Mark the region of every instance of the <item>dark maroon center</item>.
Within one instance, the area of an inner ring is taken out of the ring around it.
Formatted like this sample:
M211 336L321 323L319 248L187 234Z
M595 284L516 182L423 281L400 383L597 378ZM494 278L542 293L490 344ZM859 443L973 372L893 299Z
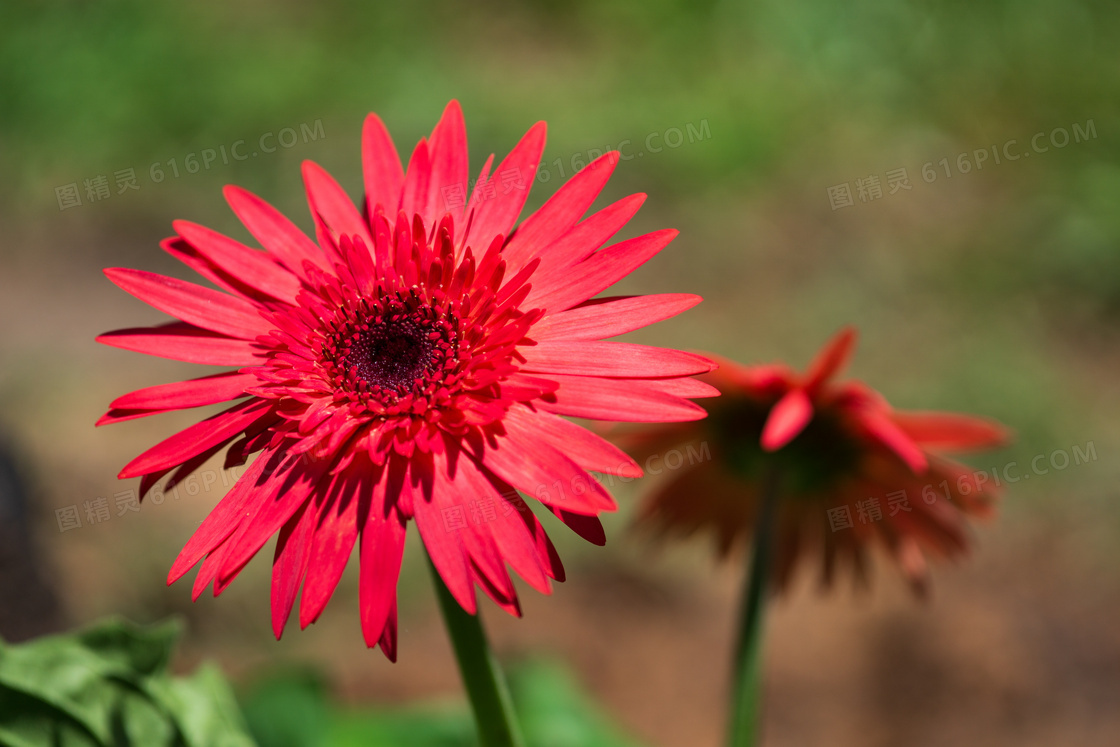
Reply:
M347 364L355 369L357 375L371 386L378 386L384 389L404 391L411 388L415 380L425 376L433 365L436 346L424 327L410 319L373 322L355 335L345 356Z

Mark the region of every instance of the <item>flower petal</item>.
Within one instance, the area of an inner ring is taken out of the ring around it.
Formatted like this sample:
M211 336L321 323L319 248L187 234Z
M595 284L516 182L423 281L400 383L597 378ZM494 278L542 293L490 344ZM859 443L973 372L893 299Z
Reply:
M452 595L467 613L475 614L477 606L461 528L445 519L466 510L465 502L470 494L466 480L446 452L435 456L432 478L422 494L414 494L412 499L415 517L426 551ZM452 453L451 458L458 460L462 455Z
M246 506L254 496L254 487L265 467L272 460L272 452L266 452L257 458L228 492L210 512L185 545L170 568L167 584L171 585L188 572L204 556L210 553L228 538L238 528Z
M304 504L282 527L278 536L274 557L271 585L271 607L273 631L277 641L281 638L306 570L318 515L310 502Z
M691 294L657 294L655 295L594 299L564 311L546 315L532 328L531 337L537 341L556 340L597 340L624 334L677 315L693 307L703 299L699 296Z
M362 156L364 183L366 195L366 211L368 216L373 216L379 204L387 215L395 215L401 204L401 193L404 180L404 173L397 150L382 120L376 114L370 113L364 122L362 138Z
M796 388L790 391L776 403L770 412L761 435L761 447L767 451L775 451L783 447L801 433L813 416L813 405L804 389Z
M173 322L158 326L122 329L103 334L96 338L97 342L119 348L175 360L206 365L248 366L259 364L261 360L254 345L246 340L232 338L207 331L183 322Z
M331 460L310 460L302 455L276 457L276 463L269 466L256 486L252 507L241 523L237 532L231 539L232 546L218 573L219 582L228 583L264 545L306 502L322 497L327 489L324 475L331 464ZM316 504L321 506L323 501L316 500Z
M860 416L860 423L868 434L897 455L908 465L915 474L923 474L928 467L928 459L920 447L900 428L886 416L876 413L865 413Z
M492 189L493 196L482 200L474 210L469 233L463 240L464 246L473 242L485 246L496 235L508 236L522 210L530 192L545 145L547 128L543 121L533 125L485 183L488 189Z
M556 402L543 401L538 405L541 409L561 415L611 421L646 422L673 422L695 420L705 417L706 413L702 408L687 400L663 390L657 380L623 379L604 379L554 374L549 376L560 384L555 394Z
M396 591L406 537L405 522L395 507L383 506L387 499L375 488L373 501L365 523L361 530L360 555L359 600L362 631L367 646L372 647L378 644L383 635L396 604Z
M998 422L961 414L942 412L909 412L891 412L890 419L915 442L924 448L936 450L964 450L994 448L1007 444L1009 431Z
M206 227L186 221L174 221L173 226L178 234L212 264L223 270L231 276L262 293L292 304L301 287L299 279L288 270L278 264L266 253L249 247Z
M234 399L243 395L245 387L253 385L259 381L254 375L235 372L228 372L205 377L144 388L119 397L110 404L111 409L164 410L181 409L214 404Z
M575 462L553 445L543 441L527 422L515 418L505 420L506 432L505 437L498 437L486 445L480 457L484 466L503 480L550 507L561 507L575 513L591 515L617 509L614 501L602 486Z
M613 444L588 430L568 420L544 411L531 411L522 404L510 408L506 416L506 424L513 423L523 431L536 432L540 438L560 449L585 470L634 478L643 476L642 470L632 458Z
M300 625L303 629L318 619L331 597L341 578L356 543L358 534L358 517L359 489L363 487L363 480L357 476L344 473L336 477L330 496L319 513L300 601Z
M261 418L274 417L272 413L273 402L254 398L237 404L226 410L191 426L166 439L134 459L120 471L119 478L134 477L180 464L197 454L220 443L231 440Z
M665 229L624 241L601 250L574 266L543 276L533 277L534 286L522 305L525 308L543 308L550 312L565 310L589 299L628 275L659 252L680 233L673 229Z
M619 159L619 152L612 151L603 155L578 172L553 195L541 208L525 219L509 239L502 252L504 258L511 267L518 269L533 258L538 248L547 245L561 236L579 221L596 199L610 177Z
M571 512L553 507L553 512L562 522L583 539L597 546L604 546L606 542L605 530L600 520L596 517Z
M344 190L321 166L307 159L302 165L303 178L313 219L317 221L321 220L330 231L336 244L341 236L359 236L367 248L372 248L374 244L368 225Z
M201 328L240 339L251 340L270 331L270 326L260 315L256 307L244 300L219 291L192 283L144 271L121 268L110 268L103 271L111 281L127 292L155 308Z
M634 194L602 209L579 223L557 239L541 249L535 256L541 258L541 264L534 274L535 278L549 278L555 272L568 268L588 258L614 236L635 214L646 199L646 194Z
M431 179L431 162L428 143L423 139L418 142L410 158L402 189L400 209L409 220L416 214L420 214L423 218L427 208Z
M653 378L687 376L711 371L715 366L707 359L694 354L676 350L621 342L573 341L545 341L531 346L519 347L518 352L526 359L521 369L530 372L556 373L585 376Z
M447 105L440 120L432 132L429 143L431 162L431 174L426 207L420 212L427 225L434 226L444 214L451 213L456 224L460 223L467 194L468 172L468 152L466 130L461 107L457 100L452 100ZM446 198L447 194L458 194L462 197L458 205L450 204Z
M239 187L228 185L222 190L228 204L243 224L268 252L301 279L307 280L308 276L304 267L304 261L322 269L327 270L326 258L321 249L285 216L261 198Z
M857 330L850 326L844 328L830 339L812 362L806 372L804 386L808 391L812 392L826 382L840 373L850 361L858 336Z

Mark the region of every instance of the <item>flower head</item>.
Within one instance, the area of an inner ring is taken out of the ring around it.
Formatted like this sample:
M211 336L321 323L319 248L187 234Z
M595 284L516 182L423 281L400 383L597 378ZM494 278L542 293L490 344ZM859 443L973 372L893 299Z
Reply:
M307 161L303 171L316 242L261 198L235 187L226 187L225 199L264 250L254 249L199 225L179 220L163 248L215 285L214 289L138 270L110 269L105 274L124 290L180 320L157 327L115 331L98 339L109 345L183 361L237 368L225 373L144 389L116 399L100 424L234 400L238 403L164 440L126 465L120 477L142 477L142 493L167 474L174 485L225 448L225 466L251 464L186 545L170 571L169 584L203 560L193 589L196 599L212 581L218 595L273 535L277 535L272 584L273 627L279 638L301 586L300 625L316 621L333 592L355 545L359 545L362 630L367 643L395 658L397 581L408 520L413 520L440 576L465 610L475 612L475 584L515 615L520 610L506 564L544 594L564 572L553 546L517 491L536 497L577 533L596 544L606 541L597 515L616 504L588 471L635 476L641 471L625 453L561 416L630 421L684 421L703 417L704 411L686 398L715 394L709 386L688 377L714 367L705 357L672 350L602 340L678 314L701 300L684 294L592 299L666 246L677 233L666 229L601 248L635 214L645 195L632 195L582 219L617 164L617 153L609 153L582 170L514 231L543 150L546 126L538 122L495 170L488 158L468 198L468 157L464 122L458 102L451 102L428 140L420 140L405 171L381 119L368 116L362 140L365 196L359 211L325 170Z
M988 478L942 456L942 452L988 448L1002 444L1008 434L998 423L958 414L895 411L882 396L859 381L835 381L854 350L856 332L848 327L829 342L803 374L783 364L748 366L721 359L719 370L701 377L722 392L704 422L667 426L640 433L635 451L650 455L679 442L707 443L695 453L711 455L667 479L644 503L638 520L666 532L712 531L723 555L755 525L763 486L770 480L778 492L774 573L777 584L786 586L801 552L817 545L823 554L823 583L831 584L838 565L849 564L859 580L866 576L866 546L879 542L896 558L909 581L921 592L927 581L926 554L953 558L969 549L966 518L989 516L998 493Z

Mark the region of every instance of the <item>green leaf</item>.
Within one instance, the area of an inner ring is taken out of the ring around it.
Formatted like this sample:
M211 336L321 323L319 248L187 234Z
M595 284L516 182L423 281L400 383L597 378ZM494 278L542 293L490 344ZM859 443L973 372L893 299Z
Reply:
M0 642L0 744L18 747L250 747L254 744L246 731L229 685L215 668L205 666L189 678L173 678L166 672L182 625L173 621L150 626L138 626L123 620L109 619L77 633L44 637L14 647Z

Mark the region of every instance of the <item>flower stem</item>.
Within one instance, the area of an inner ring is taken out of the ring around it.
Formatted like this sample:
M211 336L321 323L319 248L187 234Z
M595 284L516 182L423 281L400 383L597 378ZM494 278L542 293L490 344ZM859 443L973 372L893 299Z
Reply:
M524 743L506 682L496 659L490 649L478 615L472 615L464 611L448 589L435 567L429 560L440 608L454 649L460 672L474 714L481 747L523 747Z
M735 655L734 686L727 747L750 747L759 743L761 729L762 647L766 593L770 569L775 519L777 511L779 480L776 471L770 470L762 480L758 517L753 538L751 557L742 599L740 623Z

